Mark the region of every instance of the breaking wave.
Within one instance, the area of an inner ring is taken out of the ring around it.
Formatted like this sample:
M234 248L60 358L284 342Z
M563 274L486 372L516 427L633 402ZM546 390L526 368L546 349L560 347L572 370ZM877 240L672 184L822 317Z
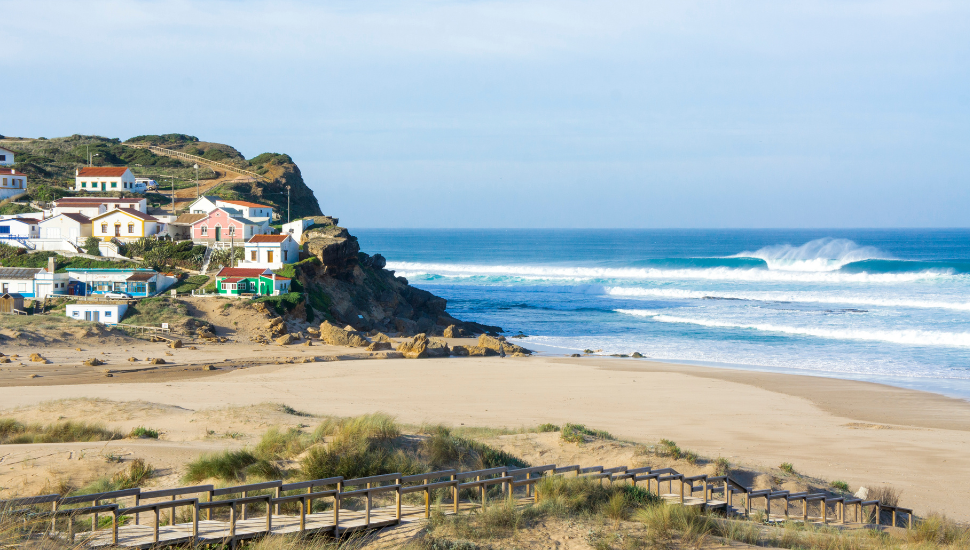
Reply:
M839 340L876 341L906 345L954 347L966 348L970 346L970 333L940 332L920 330L867 330L847 328L834 329L810 327L796 327L763 323L743 323L667 315L651 310L638 310L616 309L617 313L650 318L658 322L688 324L708 327L742 329Z
M846 239L823 238L810 241L798 247L787 244L768 246L753 252L742 252L731 257L736 258L755 258L764 260L769 270L806 272L817 272L836 271L849 264L870 260L887 260L892 258L875 247L859 245L853 241Z

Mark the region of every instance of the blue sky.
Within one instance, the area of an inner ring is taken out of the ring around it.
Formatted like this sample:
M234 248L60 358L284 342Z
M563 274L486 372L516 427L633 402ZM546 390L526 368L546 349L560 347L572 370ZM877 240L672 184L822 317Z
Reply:
M0 71L13 77L0 93L0 134L50 137L81 133L127 138L137 134L179 132L235 146L248 157L267 151L288 153L295 159L325 212L354 227L967 227L970 197L970 2L942 1L609 1L501 1L319 2L223 0L0 1L5 25Z

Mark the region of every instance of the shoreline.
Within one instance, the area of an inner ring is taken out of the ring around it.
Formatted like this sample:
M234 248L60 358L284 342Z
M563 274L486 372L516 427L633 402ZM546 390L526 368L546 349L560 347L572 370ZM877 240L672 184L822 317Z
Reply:
M834 371L827 371L748 364L679 359L645 357L641 358L620 358L607 355L584 355L584 358L615 359L622 359L653 362L718 369L801 376L877 384L891 387L935 394L945 397L956 399L970 403L970 379L948 379L917 377L906 378L881 376L876 374L868 375L857 373L841 373ZM524 342L539 357L561 357L573 353L583 353L581 349L555 347L533 342ZM942 386L947 384L960 386L960 390ZM906 380L925 381L921 383L902 383ZM891 383L885 378L899 383Z
M621 439L652 445L664 437L709 459L724 457L737 466L771 470L784 461L793 463L797 471L823 479L846 481L852 488L891 485L902 491L902 501L923 516L936 510L963 521L970 521L970 512L961 504L961 495L970 490L970 403L930 393L873 383L826 378L608 358L497 358L387 359L270 364L217 371L208 376L167 376L164 380L33 386L0 387L4 417L32 407L51 411L30 420L52 421L62 414L56 401L88 398L217 413L221 409L276 403L318 415L352 416L384 410L406 424L439 423L456 426L517 427L573 422L608 431ZM125 428L152 422L155 416L132 416ZM247 433L257 428L240 424Z

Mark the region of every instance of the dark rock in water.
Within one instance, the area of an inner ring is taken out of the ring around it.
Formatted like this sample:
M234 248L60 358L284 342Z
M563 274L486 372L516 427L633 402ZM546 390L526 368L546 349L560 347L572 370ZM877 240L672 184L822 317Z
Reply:
M575 353L573 354L571 354L570 357L577 358L581 357L581 354Z
M631 357L636 358L643 358L644 356L638 352L634 352L631 356Z

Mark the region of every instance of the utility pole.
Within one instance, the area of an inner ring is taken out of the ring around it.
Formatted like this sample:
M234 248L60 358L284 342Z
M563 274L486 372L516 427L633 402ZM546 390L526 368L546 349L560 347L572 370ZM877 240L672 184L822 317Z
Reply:
M200 196L199 179L199 174L198 169L199 171L199 165L195 162L194 167L196 171L197 194L197 198L201 197Z
M172 215L174 216L176 212L175 205L175 179L174 177L171 179L172 183Z
M291 189L290 185L286 185L287 193L287 223L290 223L290 189Z

